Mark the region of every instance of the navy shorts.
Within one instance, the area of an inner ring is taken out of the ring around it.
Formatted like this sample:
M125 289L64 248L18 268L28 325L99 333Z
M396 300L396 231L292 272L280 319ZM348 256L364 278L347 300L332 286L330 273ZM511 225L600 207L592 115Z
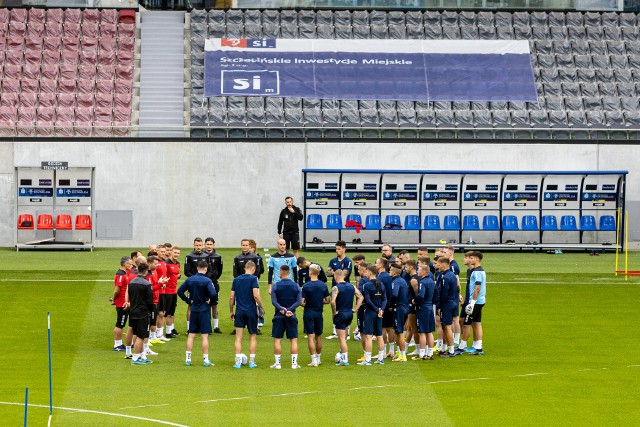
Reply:
M482 313L482 309L484 305L485 304L477 304L477 302L474 306L473 313L472 311L471 315L466 315L464 320L464 324L465 326L469 326L473 323L481 323Z
M360 331L366 335L381 336L382 334L382 319L378 317L377 311L366 309L364 318L363 329L364 330Z
M453 318L457 316L458 304L454 302L449 302L442 307L440 318L441 316L441 323L443 326L452 325L453 321Z
M339 311L333 318L333 322L335 326L336 330L346 330L352 322L353 318L353 311Z
M394 327L396 333L404 333L404 326L406 322L409 312L409 307L397 306L394 315L394 320L395 322Z
M196 312L192 311L191 312L189 323L188 333L191 334L211 334L212 332L211 319L210 314L210 310Z
M311 334L318 335L322 335L323 331L323 316L322 312L318 311L305 311L303 315L304 333L308 335Z
M238 328L242 328L246 327L249 334L253 335L257 333L258 327L258 319L257 312L253 311L236 311L234 321L234 327Z
M126 325L128 317L128 311L126 311L121 307L116 309L117 316L115 326L117 328L123 329Z
M392 328L394 327L395 319L395 314L392 310L386 309L383 311L382 326L384 328Z
M274 316L272 323L272 337L278 339L284 338L285 331L287 339L291 339L298 338L298 319L295 317L278 316Z
M133 335L137 336L138 338L145 339L149 337L149 318L148 316L142 319L129 319L129 325L132 329Z
M421 309L416 312L416 317L418 329L418 333L431 333L435 331L435 311L426 309Z

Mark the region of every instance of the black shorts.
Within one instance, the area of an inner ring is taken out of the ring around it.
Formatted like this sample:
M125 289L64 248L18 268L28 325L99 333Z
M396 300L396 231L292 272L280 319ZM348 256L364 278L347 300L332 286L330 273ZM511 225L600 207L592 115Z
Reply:
M132 329L133 334L139 338L144 339L149 337L149 331L150 325L149 318L148 316L142 319L129 319L129 325Z
M128 317L128 311L125 311L123 307L119 308L116 308L117 317L116 320L115 327L118 328L123 329L126 325Z
M484 304L475 304L474 307L473 311L470 315L466 315L464 320L464 324L465 326L469 326L473 323L481 323L482 313L482 311Z
M169 317L173 317L175 314L175 312L177 304L177 294L166 294L164 295L165 299L165 304L164 306L165 316Z
M214 288L216 291L216 296L210 299L210 303L209 304L213 306L214 305L218 305L219 301L219 299L220 287L218 283L214 283Z
M234 327L238 328L242 328L246 327L249 334L252 335L257 333L258 316L256 312L246 311L236 311L234 319Z
M161 294L159 295L159 299L158 306L159 312L165 313L166 312L166 308L168 301L167 297L170 295L165 294Z
M385 309L383 314L382 323L382 327L385 328L393 328L395 323L395 316L394 312L387 309Z
M212 332L211 320L210 316L210 312L208 309L204 311L195 312L191 312L188 331L189 334L211 334Z
M304 312L303 317L304 333L308 335L310 334L319 335L321 336L323 332L323 315L321 311L307 311L309 312Z
M150 324L151 326L155 326L156 325L159 312L158 304L154 304L152 314L151 312L150 319Z
M286 249L289 250L287 249L299 250L300 248L300 237L299 232L296 232L292 233L283 233L283 239L285 240L286 244Z
M359 330L361 334L364 326L364 321L365 311L363 307L362 307L358 310L357 315L357 324L358 330Z

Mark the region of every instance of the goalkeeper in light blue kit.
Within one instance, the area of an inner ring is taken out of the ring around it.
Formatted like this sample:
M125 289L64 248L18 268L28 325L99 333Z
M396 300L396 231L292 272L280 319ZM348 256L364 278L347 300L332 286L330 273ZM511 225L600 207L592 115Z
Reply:
M483 254L478 251L469 251L465 253L465 263L469 268L465 300L463 304L463 311L465 315L462 337L459 347L456 351L457 354L484 355L482 345L483 333L481 324L482 310L486 302L486 273L481 265ZM471 349L465 349L472 328L474 339Z

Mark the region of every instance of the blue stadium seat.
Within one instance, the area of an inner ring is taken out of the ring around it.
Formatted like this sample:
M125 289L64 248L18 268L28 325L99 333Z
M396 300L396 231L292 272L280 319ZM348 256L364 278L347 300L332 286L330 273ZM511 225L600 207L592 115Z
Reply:
M544 231L557 231L558 227L557 220L555 215L543 215L541 221L541 229ZM523 224L523 228L524 230L524 226Z
M459 217L456 215L446 215L443 222L444 230L460 230L460 224Z
M508 230L512 231L515 230L519 230L518 225L517 217L513 215L507 215L502 218L502 226L503 230Z
M560 228L561 230L570 231L577 231L577 227L576 220L575 216L571 215L566 215L561 217L561 221Z
M417 215L408 215L406 216L405 217L404 224L404 228L407 230L419 230L420 228L420 217Z
M529 216L524 216L522 219L522 230L531 231L537 231L539 230L537 217L532 215L527 215Z
M499 224L498 217L494 215L488 215L484 217L483 222L483 230L499 230Z
M385 225L402 226L401 221L399 215L391 214L393 215L387 215L385 218Z
M342 220L341 215L337 214L329 214L327 217L327 229L341 229L342 227Z
M362 219L360 214L349 214L348 216L347 214L346 222L353 221L362 224ZM347 229L355 229L354 225L350 227L344 227Z
M465 215L463 219L463 230L480 230L478 216L474 215Z
M381 228L381 223L380 216L378 215L367 215L365 219L365 228L369 230L380 230Z
M323 228L323 224L322 217L320 214L309 214L307 217L307 224L306 228L309 229L321 229Z
M440 230L440 221L438 216L436 215L428 215L425 217L424 224L424 229L427 230Z
M581 217L580 224L580 229L583 231L596 231L596 221L594 216L592 215L585 215Z
M600 228L599 226L600 231L616 231L616 222L614 216L610 215L606 215L601 217L600 218Z

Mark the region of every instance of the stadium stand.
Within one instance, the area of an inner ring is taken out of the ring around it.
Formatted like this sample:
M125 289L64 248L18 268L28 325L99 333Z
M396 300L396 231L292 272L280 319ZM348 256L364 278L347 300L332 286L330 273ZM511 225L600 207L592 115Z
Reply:
M637 136L640 123L640 37L635 13L598 12L411 11L247 10L231 10L193 10L188 16L190 63L185 72L190 73L191 83L188 106L192 136L277 137L363 137L543 139L632 139ZM303 100L296 98L225 97L204 98L204 40L208 38L280 38L522 40L529 40L538 96L538 103L512 102L446 102Z
M136 37L135 12L130 10L98 9L0 9L0 53L2 77L2 88L0 94L0 136L56 136L60 137L81 136L129 136L132 123Z

